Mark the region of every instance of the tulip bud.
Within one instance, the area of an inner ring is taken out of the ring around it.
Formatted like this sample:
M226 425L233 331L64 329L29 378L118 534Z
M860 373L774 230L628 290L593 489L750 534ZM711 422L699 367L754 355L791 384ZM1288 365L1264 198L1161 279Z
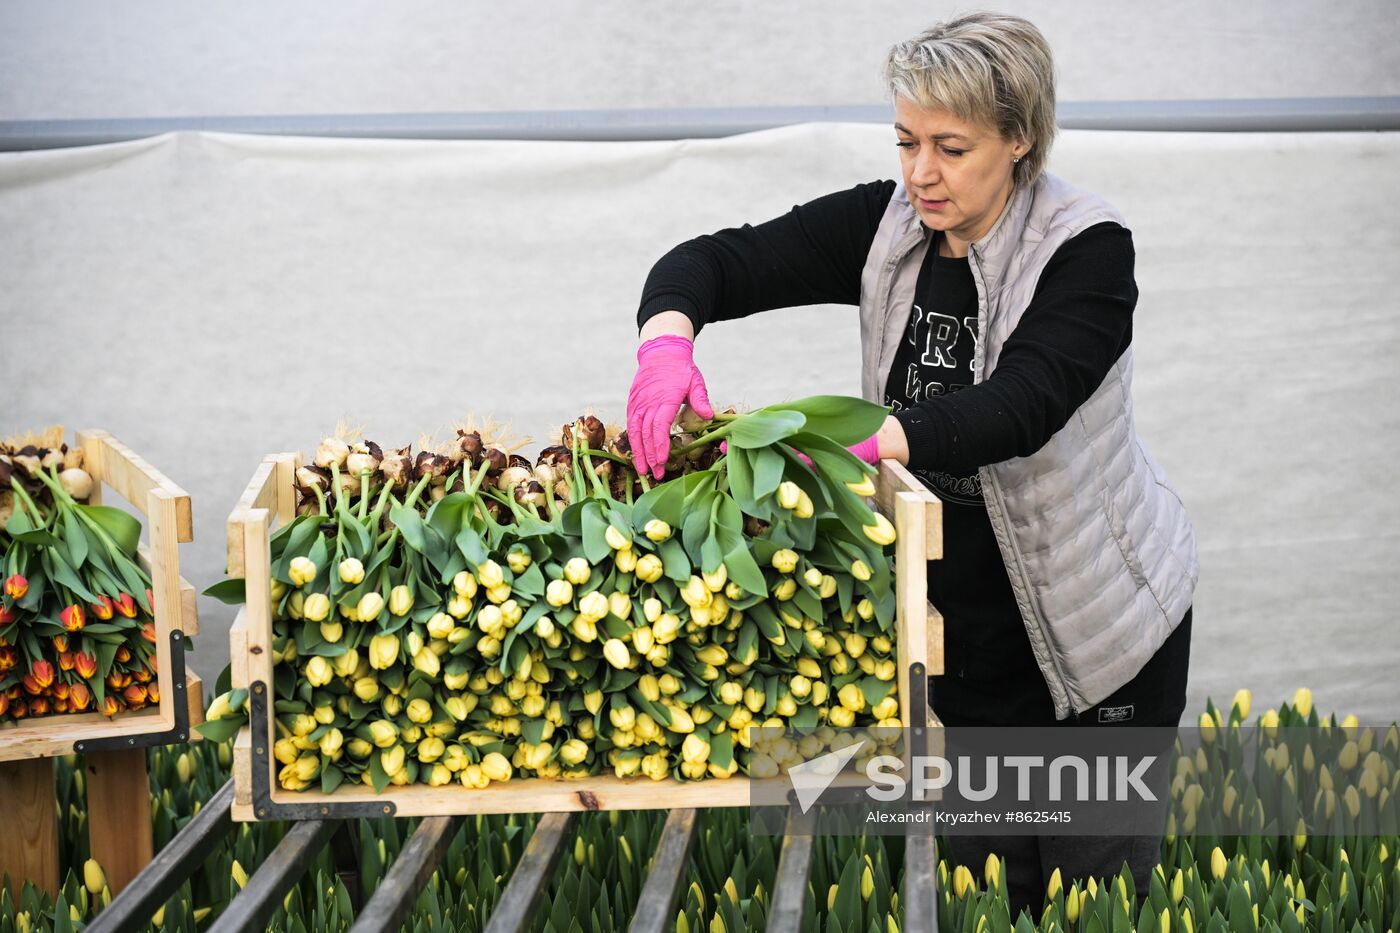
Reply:
M307 679L315 688L328 684L334 677L334 669L326 658L319 656L315 656L308 661L304 672Z
M318 572L317 565L305 556L293 558L290 562L288 568L288 577L293 584L300 587L314 580Z
M575 586L587 583L591 576L591 568L586 560L580 557L576 557L569 560L564 566L564 579Z
M894 542L896 535L894 527L886 517L879 513L874 513L874 523L862 525L862 530L866 537L879 546L886 546Z
M381 594L376 591L364 593L354 608L354 617L356 621L367 623L376 621L385 608L385 602Z
M455 620L445 612L437 612L426 622L426 629L430 637L437 639L446 639L455 628Z
M771 559L771 566L782 574L791 574L796 568L798 561L798 555L790 549L784 548L774 553Z
M620 639L612 638L604 642L603 653L605 658L612 666L618 669L627 669L632 663L632 656L626 645Z
M624 533L610 523L605 531L605 540L609 547L616 551L631 547L631 540L630 535Z
M414 598L407 585L400 584L392 588L389 600L389 611L395 616L401 617L407 615L412 609L414 602Z
M683 761L693 763L707 762L710 752L710 744L697 733L689 733L681 746L681 756Z
M872 573L870 567L862 560L858 559L852 563L850 570L853 577L861 582L865 582L871 579Z
M509 569L515 574L523 573L532 564L532 556L528 548L522 544L515 544L509 551L506 558Z
M1309 717L1313 706L1311 691L1307 688L1299 688L1294 695L1292 704L1299 715L1305 719Z
M338 566L339 577L342 582L353 585L361 583L364 577L364 567L361 561L353 557L343 559Z
M545 594L546 600L551 606L560 607L567 605L573 601L572 586L567 580L553 580L547 585Z
M441 669L441 663L437 655L428 647L421 647L413 657L413 666L419 671L431 678L437 677Z
M653 519L648 521L644 527L644 531L647 538L654 543L660 543L670 538L673 532L671 526L667 523L659 519Z
M638 559L635 572L638 579L644 582L653 583L657 581L663 576L664 566L660 558L653 554L647 554Z
M469 600L476 595L478 587L477 580L468 571L459 571L454 577L452 583L454 591L459 597Z
M592 622L600 621L608 615L609 609L609 599L599 591L594 590L580 598L578 608L580 615Z
M490 781L508 781L512 775L512 769L508 760L498 752L489 752L483 759L481 763L481 771Z
M306 620L318 623L323 621L329 617L332 607L328 596L324 593L313 593L305 597L303 608L303 616Z
M481 585L488 589L504 584L504 571L494 560L488 559L477 567L476 575Z
M14 574L6 579L4 591L6 595L16 602L24 598L29 589L29 584L27 578L18 574Z
M369 648L369 661L372 668L379 670L386 670L398 662L400 645L398 637L393 634L383 634L372 637Z

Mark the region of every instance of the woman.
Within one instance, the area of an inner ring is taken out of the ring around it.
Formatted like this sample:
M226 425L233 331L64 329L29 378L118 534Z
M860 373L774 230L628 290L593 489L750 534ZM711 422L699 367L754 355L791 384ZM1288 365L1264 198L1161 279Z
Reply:
M1181 502L1135 435L1131 404L1131 315L1137 299L1131 234L1113 206L1043 171L1055 131L1054 71L1049 47L1033 24L1010 15L973 14L940 24L889 51L884 71L894 102L902 182L874 182L817 199L771 221L701 237L676 247L652 268L641 302L639 365L628 403L628 428L639 469L661 471L671 422L686 400L704 417L711 409L690 345L703 325L780 307L824 303L860 305L863 395L893 409L879 433L851 450L870 462L887 457L905 464L943 500L945 559L928 563L929 598L946 619L945 675L931 679L934 710L946 725L1176 726L1184 710L1191 600L1199 571L1193 534ZM1013 909L1040 904L1045 882L1057 866L1064 878L1116 872L1128 861L1143 896L1161 837L961 837L951 839L958 861L979 868L988 850L1005 857Z

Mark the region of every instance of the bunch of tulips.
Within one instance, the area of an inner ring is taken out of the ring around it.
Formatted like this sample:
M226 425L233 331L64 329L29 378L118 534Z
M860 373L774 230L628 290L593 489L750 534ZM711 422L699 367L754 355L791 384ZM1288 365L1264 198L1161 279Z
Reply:
M276 756L283 788L332 790L346 779L381 789L414 782L479 788L519 776L574 778L598 774L686 779L769 776L835 738L837 728L898 726L890 522L870 508L874 471L844 448L877 428L886 410L855 398L817 397L704 421L683 416L664 478L656 485L634 472L626 438L590 416L574 421L533 462L462 429L449 450L387 453L375 443L327 439L297 475L300 514L274 533L271 550ZM219 696L203 730L214 739L231 735L245 718L246 690ZM804 730L805 745L777 741L756 749L752 726ZM242 598L242 581L228 580L209 591L234 602Z
M109 716L159 703L155 648L155 630L150 579L135 558L141 523L121 510L87 503L94 489L94 478L83 468L83 449L64 445L62 429L52 429L40 437L28 437L0 444L0 625L0 724L53 714L99 712Z

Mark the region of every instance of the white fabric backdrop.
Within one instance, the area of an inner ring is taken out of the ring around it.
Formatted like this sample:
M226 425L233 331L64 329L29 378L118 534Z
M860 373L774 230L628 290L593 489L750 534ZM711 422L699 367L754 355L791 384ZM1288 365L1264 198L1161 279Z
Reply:
M405 443L472 413L493 414L538 437L590 405L620 421L633 365L635 305L649 265L671 245L696 233L771 216L807 198L897 171L890 131L867 125L809 125L714 141L646 143L362 142L186 133L87 149L0 155L0 433L54 422L106 428L141 451L194 495L197 541L186 549L186 576L203 587L223 572L223 521L262 454L312 446L343 416L383 443ZM1400 715L1393 690L1400 648L1391 613L1400 601L1400 500L1393 467L1400 449L1399 227L1392 212L1400 191L1400 134L1190 135L1070 132L1056 146L1051 169L1117 202L1134 228L1141 295L1135 322L1139 429L1186 499L1202 546L1189 711L1248 685L1263 708L1310 684L1321 705L1387 723ZM755 404L818 392L857 393L857 331L853 308L783 310L705 332L697 356L717 402ZM196 668L211 675L225 663L228 609L205 599Z

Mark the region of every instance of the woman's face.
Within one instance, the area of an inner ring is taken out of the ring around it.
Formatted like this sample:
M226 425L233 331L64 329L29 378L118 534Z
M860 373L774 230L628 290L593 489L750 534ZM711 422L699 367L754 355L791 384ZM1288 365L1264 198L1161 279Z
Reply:
M955 255L966 255L966 245L981 238L995 224L1013 189L1013 159L1024 155L1030 147L1018 141L1004 139L991 127L963 122L943 107L923 108L900 96L895 101L896 130L902 165L903 179L910 203L928 228L945 232Z

